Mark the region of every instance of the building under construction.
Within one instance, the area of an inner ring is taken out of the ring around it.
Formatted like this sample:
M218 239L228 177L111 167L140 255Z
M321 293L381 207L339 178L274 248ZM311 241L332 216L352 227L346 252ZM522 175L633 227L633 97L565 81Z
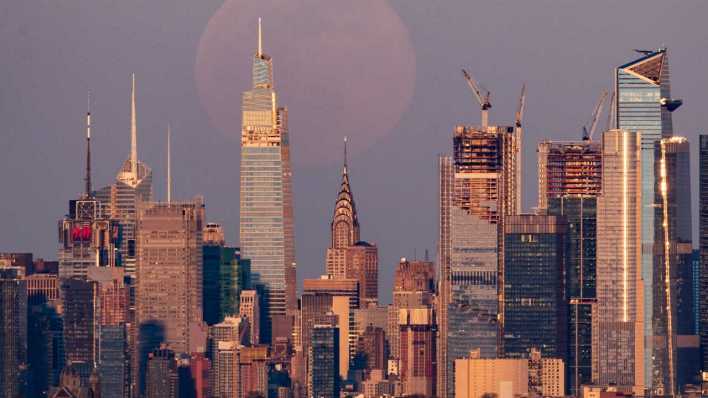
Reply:
M558 198L564 196L597 196L601 190L602 159L600 143L588 140L573 142L545 141L540 143L538 147L538 171L539 175L538 206L539 210L544 210L548 208L548 202L550 198Z

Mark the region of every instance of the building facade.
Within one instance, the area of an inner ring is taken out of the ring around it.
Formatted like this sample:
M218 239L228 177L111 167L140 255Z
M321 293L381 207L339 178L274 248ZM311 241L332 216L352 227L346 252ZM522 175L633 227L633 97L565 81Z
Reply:
M26 282L23 277L24 270L16 267L0 269L0 359L0 394L4 397L22 397L26 393L24 387L27 368L28 353L27 290Z
M639 133L622 130L609 130L602 135L603 166L602 193L598 199L597 233L602 239L597 240L597 302L592 315L592 377L594 384L607 385L612 384L630 387L642 394L645 387L644 358L644 287L641 270L642 193L642 175L641 138Z
M138 337L138 358L140 371L142 375L147 354L164 344L170 349L176 352L191 352L195 342L191 341L191 328L202 323L202 230L205 216L204 204L200 197L191 202L154 203L141 209L138 218L138 245L139 249L136 297Z
M501 344L499 332L504 320L503 309L499 307L503 300L503 226L505 215L518 213L520 202L520 129L508 126L489 126L485 128L456 126L453 136L454 157L440 157L440 216L438 257L440 293L439 307L440 331L438 384L441 391L447 391L445 397L454 394L453 367L455 358L464 358L472 349L480 349L483 356L494 357L500 353Z
M641 198L642 202L641 213L641 248L642 276L645 293L655 290L653 272L659 265L654 261L656 228L661 226L655 222L655 182L657 178L655 160L655 143L663 138L670 138L673 134L672 118L671 112L680 106L680 101L672 100L668 56L666 48L653 51L641 51L640 57L616 68L615 75L616 108L613 113L616 117L615 124L616 128L641 133ZM651 388L653 379L653 338L647 338L644 349L644 376L647 388ZM644 335L653 337L653 294L645 294L643 314L644 318Z
M437 360L436 341L437 325L433 308L416 308L414 309L400 309L399 314L400 358L399 373L404 395L436 396Z
M308 396L326 398L334 398L339 397L340 386L339 355L339 329L335 326L318 324L313 329L311 339L311 345L308 358L309 365L308 378Z
M506 263L504 269L504 280L506 285L504 291L505 320L504 325L504 352L507 357L528 357L530 348L536 347L543 356L565 359L567 336L565 287L566 223L563 217L543 215L516 215L507 217L504 227L505 232L504 255Z
M708 350L704 349L708 346L708 303L708 270L708 135L702 134L699 138L699 229L699 245L700 259L699 280L699 305L698 328L700 336L700 345L705 348L702 350L701 369L704 372L708 372ZM705 375L703 379L707 379Z

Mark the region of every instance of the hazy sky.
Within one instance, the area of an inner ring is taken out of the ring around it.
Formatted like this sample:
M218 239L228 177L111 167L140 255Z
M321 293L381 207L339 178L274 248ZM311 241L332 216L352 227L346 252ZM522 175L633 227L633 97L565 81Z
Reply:
M528 85L524 157L524 205L527 210L536 204L536 144L541 138L577 139L602 89L611 86L613 67L633 59L632 48L669 47L673 97L684 99L684 106L674 113L674 132L690 137L695 174L697 135L708 123L708 2L703 0L667 1L570 1L370 0L352 1L314 0L223 1L211 0L93 0L4 0L0 6L0 251L29 251L46 258L56 258L57 222L66 211L68 201L81 192L84 155L83 127L87 89L92 91L94 186L109 185L129 150L129 74L136 72L138 85L139 157L153 168L155 198L164 198L165 128L169 121L173 127L173 173L177 198L206 197L208 220L223 223L230 244L238 243L239 94L248 87L250 55L255 47L255 15L264 17L266 51L274 58L275 79L281 103L289 107L294 169L298 278L317 276L324 271L324 253L329 241L329 224L339 184L342 136L351 136L350 170L364 239L378 244L380 256L380 296L389 301L392 274L399 257L435 251L437 231L436 156L451 150L451 129L456 123L478 123L478 108L458 69L467 66L492 93L491 122L511 122L522 82ZM698 182L694 173L694 202Z

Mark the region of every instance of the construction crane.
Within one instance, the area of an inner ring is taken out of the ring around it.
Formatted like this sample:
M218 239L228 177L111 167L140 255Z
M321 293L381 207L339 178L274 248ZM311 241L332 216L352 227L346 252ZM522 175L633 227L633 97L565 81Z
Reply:
M522 90L520 96L517 110L515 116L515 128L522 128L523 117L525 108L526 96L526 87L525 82L522 86Z
M583 135L582 139L585 141L591 140L594 133L596 129L598 121L600 115L606 99L608 95L608 91L604 89L594 109L589 129L585 126L583 126Z
M492 106L491 101L490 103L491 92L485 89L479 87L479 85L465 69L462 69L463 76L475 95L475 96L481 107L481 116L482 128L486 130L488 123L488 111Z

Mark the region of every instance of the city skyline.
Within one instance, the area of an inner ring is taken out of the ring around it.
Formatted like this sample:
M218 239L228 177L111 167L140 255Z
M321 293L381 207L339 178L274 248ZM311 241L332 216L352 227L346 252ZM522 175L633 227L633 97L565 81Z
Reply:
M76 61L60 57L59 66L68 68L61 88L39 76L41 68L25 74L18 71L25 58L13 58L3 69L12 78L2 96L6 121L10 121L3 159L7 162L0 179L17 187L7 194L2 211L7 221L0 234L5 249L32 251L45 258L54 258L53 221L66 210L52 199L54 195L25 195L43 185L65 201L82 192L83 145L81 137L86 90L92 90L94 125L92 147L94 186L107 186L128 154L128 75L135 70L138 82L138 127L141 160L155 169L153 179L164 180L164 131L169 121L173 127L173 174L176 198L187 198L199 193L207 198L209 220L223 224L230 244L237 244L238 215L229 209L239 193L222 182L236 179L238 138L236 129L228 136L212 126L192 85L198 40L218 4L214 2L194 9L193 18L175 14L174 20L189 21L183 28L165 21L165 32L152 32L142 19L134 21L136 31L153 33L146 43L127 47L126 32L104 32L95 25L108 18L95 7L86 12L96 13L96 22L86 20L72 29L71 3L53 15L63 27L44 20L48 17L30 9L18 14L19 20L7 24L10 33L1 45L35 57L49 57L27 50L43 45L47 32L67 30L70 40L88 29L108 38L129 57L109 66L104 61L94 60L90 71L78 66L77 61L99 50L89 43L85 47L63 44L79 56ZM413 97L398 123L388 133L374 137L350 134L350 161L364 236L379 247L382 287L390 281L398 258L435 250L435 232L423 226L434 225L435 192L416 192L413 187L422 180L435 184L435 153L446 151L450 123L479 122L476 107L457 70L464 65L494 92L495 106L490 113L491 123L511 123L520 81L527 81L529 98L525 125L523 209L528 210L535 205L535 145L541 138L578 140L581 125L586 123L599 92L611 85L611 67L636 58L631 48L669 46L672 56L673 92L686 103L675 115L675 132L697 142L695 134L704 123L699 103L705 82L691 69L704 67L706 60L698 45L707 34L701 30L671 28L660 33L643 26L611 43L602 42L603 51L583 51L567 46L544 56L523 52L499 53L487 42L474 40L472 32L459 37L461 25L452 15L472 11L468 5L456 3L441 9L429 10L433 18L451 21L446 25L426 23L419 4L392 3L386 12L400 18L415 52L416 77ZM331 171L340 163L342 133L336 135L337 148L327 148L323 166L302 164L302 151L310 139L299 121L292 119L296 227L299 280L320 274L330 228L325 218L330 215L339 175ZM278 26L283 14L269 15L268 3L247 12L262 15L279 65L283 102L307 114L307 106L285 81L296 79L304 64L286 62L293 57ZM571 17L548 28L519 26L530 31L527 38L500 36L500 46L556 48L561 41L548 39L551 29L567 29L580 20ZM580 8L603 26L614 26L632 10L631 5L622 5L610 16L589 8ZM664 9L667 26L680 25L677 21L699 14L702 6L691 2L682 9ZM231 43L250 53L255 19L248 20L249 36L230 38ZM523 59L528 65L515 80L500 77L512 68L507 61ZM479 6L492 15L529 13L523 7L512 11L489 5ZM34 34L21 34L32 16L47 23ZM32 93L63 92L51 108ZM160 76L156 57L160 53L172 61L172 68ZM243 76L231 85L235 94L247 88L244 68L233 71ZM28 163L29 144L44 155L42 160ZM460 56L440 63L440 53L455 50ZM164 198L164 183L155 183L155 198ZM188 39L171 50L172 34ZM161 49L153 56L143 50L149 43ZM599 43L601 36L582 38L581 44ZM144 6L145 15L156 15L158 7ZM412 156L390 164L403 150ZM21 173L10 174L16 164L26 164ZM403 206L395 199L403 195L412 198ZM546 20L538 12L529 14L533 21ZM691 158L693 175L697 159L694 145ZM382 288L382 301L390 302L390 293ZM577 28L588 33L591 26L588 21ZM350 59L365 57L366 52L353 52ZM164 98L174 98L178 92L186 98L168 102ZM414 171L415 180L401 173L405 170ZM475 54L494 56L488 63ZM571 104L554 111L567 98ZM37 209L29 213L20 211L28 206ZM553 93L558 100L547 99L546 92ZM385 173L372 172L386 164ZM9 101L12 93L23 101ZM239 63L248 67L248 56ZM18 95L23 84L27 95ZM582 75L582 82L570 79ZM399 184L390 184L395 175ZM570 66L574 73L562 72Z

